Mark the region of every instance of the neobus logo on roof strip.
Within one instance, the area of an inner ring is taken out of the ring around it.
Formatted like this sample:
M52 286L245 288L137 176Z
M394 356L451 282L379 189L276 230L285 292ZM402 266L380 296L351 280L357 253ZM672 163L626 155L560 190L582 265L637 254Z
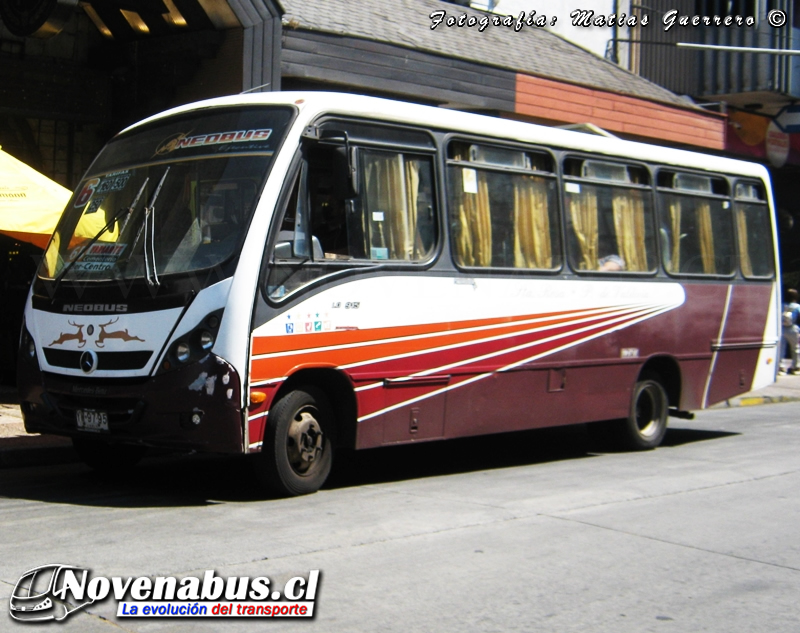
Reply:
M190 132L180 133L170 137L160 144L155 153L157 155L164 155L176 150L191 147L202 147L222 144L252 141L266 141L271 135L273 129L252 129L248 130L229 131L189 136Z
M26 571L17 582L11 595L9 613L13 619L23 622L59 621L87 606L111 598L117 601L116 617L312 617L320 578L320 570L311 570L306 577L298 576L288 580L281 591L265 576L219 578L213 569L205 571L202 577L146 576L124 578L120 577L90 576L90 570L69 565L48 564Z

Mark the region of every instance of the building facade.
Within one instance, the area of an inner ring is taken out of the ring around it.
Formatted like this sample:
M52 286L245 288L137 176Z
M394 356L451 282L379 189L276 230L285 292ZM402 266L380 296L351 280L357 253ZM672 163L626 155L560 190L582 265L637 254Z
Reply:
M466 15L478 18L494 16L440 0L399 0L390 7L376 0L329 0L324 3L300 0L32 0L28 3L0 0L0 143L6 150L69 187L74 186L92 155L104 141L123 126L165 108L197 99L248 90L323 89L367 93L554 124L593 123L615 134L712 150L723 148L724 118L694 107L670 91L625 70L537 25L448 26L448 21Z

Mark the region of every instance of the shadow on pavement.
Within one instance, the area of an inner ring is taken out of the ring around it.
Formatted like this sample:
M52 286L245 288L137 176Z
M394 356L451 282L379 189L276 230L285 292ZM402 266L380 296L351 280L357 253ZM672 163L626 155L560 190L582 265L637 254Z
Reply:
M260 456L168 455L149 456L138 466L125 474L112 477L99 474L80 463L4 469L0 471L0 493L4 497L74 505L132 508L143 507L201 507L220 503L281 500L260 488L252 472ZM325 489L336 489L547 463L555 461L595 457L585 426L579 425L436 442L431 442L358 451L341 451ZM734 433L683 429L669 429L663 446L675 447L694 442L727 437Z
M740 435L740 433L721 431L679 428L669 428L665 437L662 443L662 447L676 447L702 441L726 438L727 437Z
M339 488L472 472L537 464L568 459L592 457L589 451L589 441L583 426L578 425L441 441L393 446L348 453L346 459L339 463L325 488Z

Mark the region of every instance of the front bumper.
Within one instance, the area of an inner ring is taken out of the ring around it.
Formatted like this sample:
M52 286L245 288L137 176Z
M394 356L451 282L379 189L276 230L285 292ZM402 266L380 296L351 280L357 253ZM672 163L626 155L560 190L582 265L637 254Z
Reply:
M107 379L75 377L42 372L30 362L19 362L18 379L23 417L27 432L74 436L89 436L115 443L138 444L176 449L236 453L243 452L243 418L240 404L241 382L237 372L230 364L212 353L201 360L176 370L152 377ZM107 413L108 432L88 432L77 429L76 412L79 408Z

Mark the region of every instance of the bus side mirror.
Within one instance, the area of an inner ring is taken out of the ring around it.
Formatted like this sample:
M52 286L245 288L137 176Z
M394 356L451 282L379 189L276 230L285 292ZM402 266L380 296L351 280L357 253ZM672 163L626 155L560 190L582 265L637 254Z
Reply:
M335 185L334 194L337 198L344 200L357 197L359 192L358 163L358 148L352 147L347 145L334 148L333 157L333 168Z
M282 241L275 244L274 249L274 260L287 260L293 258L293 241Z
M357 197L359 190L358 161L358 148L351 146L347 132L340 130L327 129L322 130L315 126L311 126L302 134L302 139L309 144L306 149L306 155L311 163L319 162L320 171L328 171L332 179L330 186L331 192L337 199L345 200Z

